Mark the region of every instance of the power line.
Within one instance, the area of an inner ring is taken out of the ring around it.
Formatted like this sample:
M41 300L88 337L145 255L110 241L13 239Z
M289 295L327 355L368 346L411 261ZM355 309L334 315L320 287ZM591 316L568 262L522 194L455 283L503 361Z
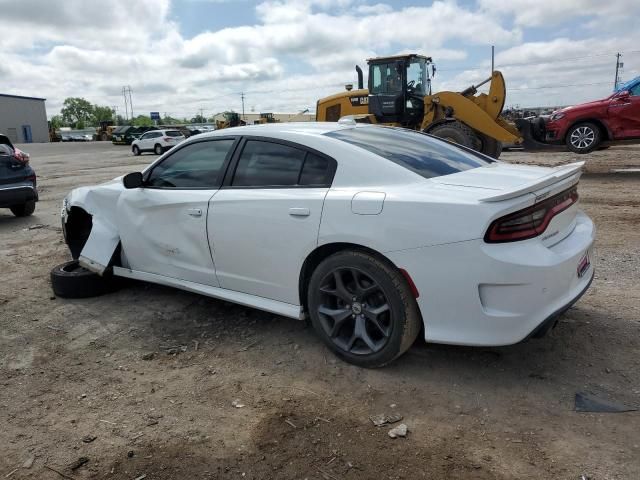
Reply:
M507 91L521 90L550 89L555 88L559 88L578 87L585 86L602 85L610 83L608 82L598 82L594 83L573 84L559 85L552 85L533 87L508 88L507 87Z
M579 60L583 59L615 55L614 51L608 53L604 53L558 59L535 62L529 62L505 64L499 65L500 68L511 67L541 65L551 63L556 63ZM468 66L448 68L438 68L438 72L447 71L481 70L489 68L483 65L476 65L474 66ZM621 52L619 53L632 54L640 53L640 50L632 50L634 51Z

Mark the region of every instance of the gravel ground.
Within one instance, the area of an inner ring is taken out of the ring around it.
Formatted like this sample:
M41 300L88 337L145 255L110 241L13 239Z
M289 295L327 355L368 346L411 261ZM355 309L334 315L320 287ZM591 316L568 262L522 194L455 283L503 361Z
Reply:
M40 180L41 200L33 217L20 220L0 211L0 320L0 477L54 479L66 478L153 479L219 478L280 479L551 478L640 479L640 412L599 414L574 412L574 393L585 391L631 405L640 405L640 312L639 265L640 175L608 173L613 168L640 167L640 147L615 147L577 158L588 162L580 188L582 206L597 224L596 277L590 290L547 337L503 348L468 348L417 343L407 354L385 369L363 370L336 360L302 322L155 285L133 283L115 293L92 299L68 300L53 297L48 278L51 267L69 258L58 224L61 200L72 187L100 182L141 168L155 156L131 157L127 148L104 143L26 145ZM505 152L504 161L548 165L576 161L576 155ZM368 416L382 413L401 415L409 430L407 438L390 439L387 426L373 427Z

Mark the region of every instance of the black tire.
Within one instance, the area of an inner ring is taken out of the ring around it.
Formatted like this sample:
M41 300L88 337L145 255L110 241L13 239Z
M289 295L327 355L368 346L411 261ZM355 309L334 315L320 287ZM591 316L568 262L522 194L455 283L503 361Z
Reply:
M421 319L416 301L406 280L395 266L370 254L356 251L343 251L332 255L321 262L311 276L307 293L309 312L312 325L325 344L338 356L348 362L361 367L372 368L384 366L401 355L413 344L421 328ZM337 282L337 278L341 279L341 288Z
M161 155L164 151L163 147L159 144L156 144L154 147L154 151L156 155Z
M480 133L479 137L482 143L481 152L495 159L499 158L502 152L502 143L494 138L481 134Z
M106 141L108 140L108 136L106 132L102 132L104 133L101 133L100 138L101 141Z
M118 288L118 284L115 278L111 276L107 276L103 277L80 266L77 260L73 260L59 265L53 268L50 275L52 288L56 296L67 298L84 298L97 296L114 291Z
M568 148L573 152L579 154L583 154L590 153L598 147L602 141L602 133L599 127L593 123L589 122L584 122L573 125L567 132L565 142Z
M137 145L135 145L132 147L132 151L135 156L138 156L142 153Z
M13 214L18 217L24 217L29 216L33 214L35 210L36 202L33 200L26 202L23 204L11 206L10 209Z
M436 126L427 133L475 150L480 151L482 143L480 139L473 129L458 121L453 121L442 124Z

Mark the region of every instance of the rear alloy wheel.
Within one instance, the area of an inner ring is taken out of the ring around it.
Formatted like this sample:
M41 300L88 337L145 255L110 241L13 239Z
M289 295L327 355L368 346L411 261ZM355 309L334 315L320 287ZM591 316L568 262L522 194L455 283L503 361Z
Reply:
M24 217L29 216L33 214L35 210L36 202L32 200L26 202L23 204L11 206L10 209L13 214L18 217Z
M406 351L415 340L420 330L421 323L417 305L405 278L394 266L366 253L354 251L347 251L334 254L323 261L312 274L308 290L308 306L313 326L327 346L345 361L363 367L380 367L392 361Z
M566 136L566 144L569 149L575 153L582 154L590 153L598 147L601 142L601 131L595 124L588 122L576 124L569 129Z
M135 145L132 147L132 151L135 156L138 156L142 153L137 145Z
M163 148L160 144L156 144L154 148L154 150L155 154L160 155L163 153Z
M473 129L458 121L451 121L446 123L439 125L428 131L428 133L435 136L446 140L475 150L480 151L482 147L482 143L480 139Z
M118 284L117 280L111 276L101 276L80 266L77 260L73 260L59 265L53 268L50 275L52 288L56 296L66 298L84 298L96 296L117 290Z

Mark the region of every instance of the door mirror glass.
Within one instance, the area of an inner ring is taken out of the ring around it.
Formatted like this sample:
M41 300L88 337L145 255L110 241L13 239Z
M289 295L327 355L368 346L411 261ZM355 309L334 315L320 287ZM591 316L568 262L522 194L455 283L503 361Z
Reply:
M143 176L141 172L135 172L128 174L123 177L123 184L126 189L130 189L137 188L143 186Z
M619 99L624 99L629 97L630 96L630 92L628 90L624 90L618 92L615 97Z

